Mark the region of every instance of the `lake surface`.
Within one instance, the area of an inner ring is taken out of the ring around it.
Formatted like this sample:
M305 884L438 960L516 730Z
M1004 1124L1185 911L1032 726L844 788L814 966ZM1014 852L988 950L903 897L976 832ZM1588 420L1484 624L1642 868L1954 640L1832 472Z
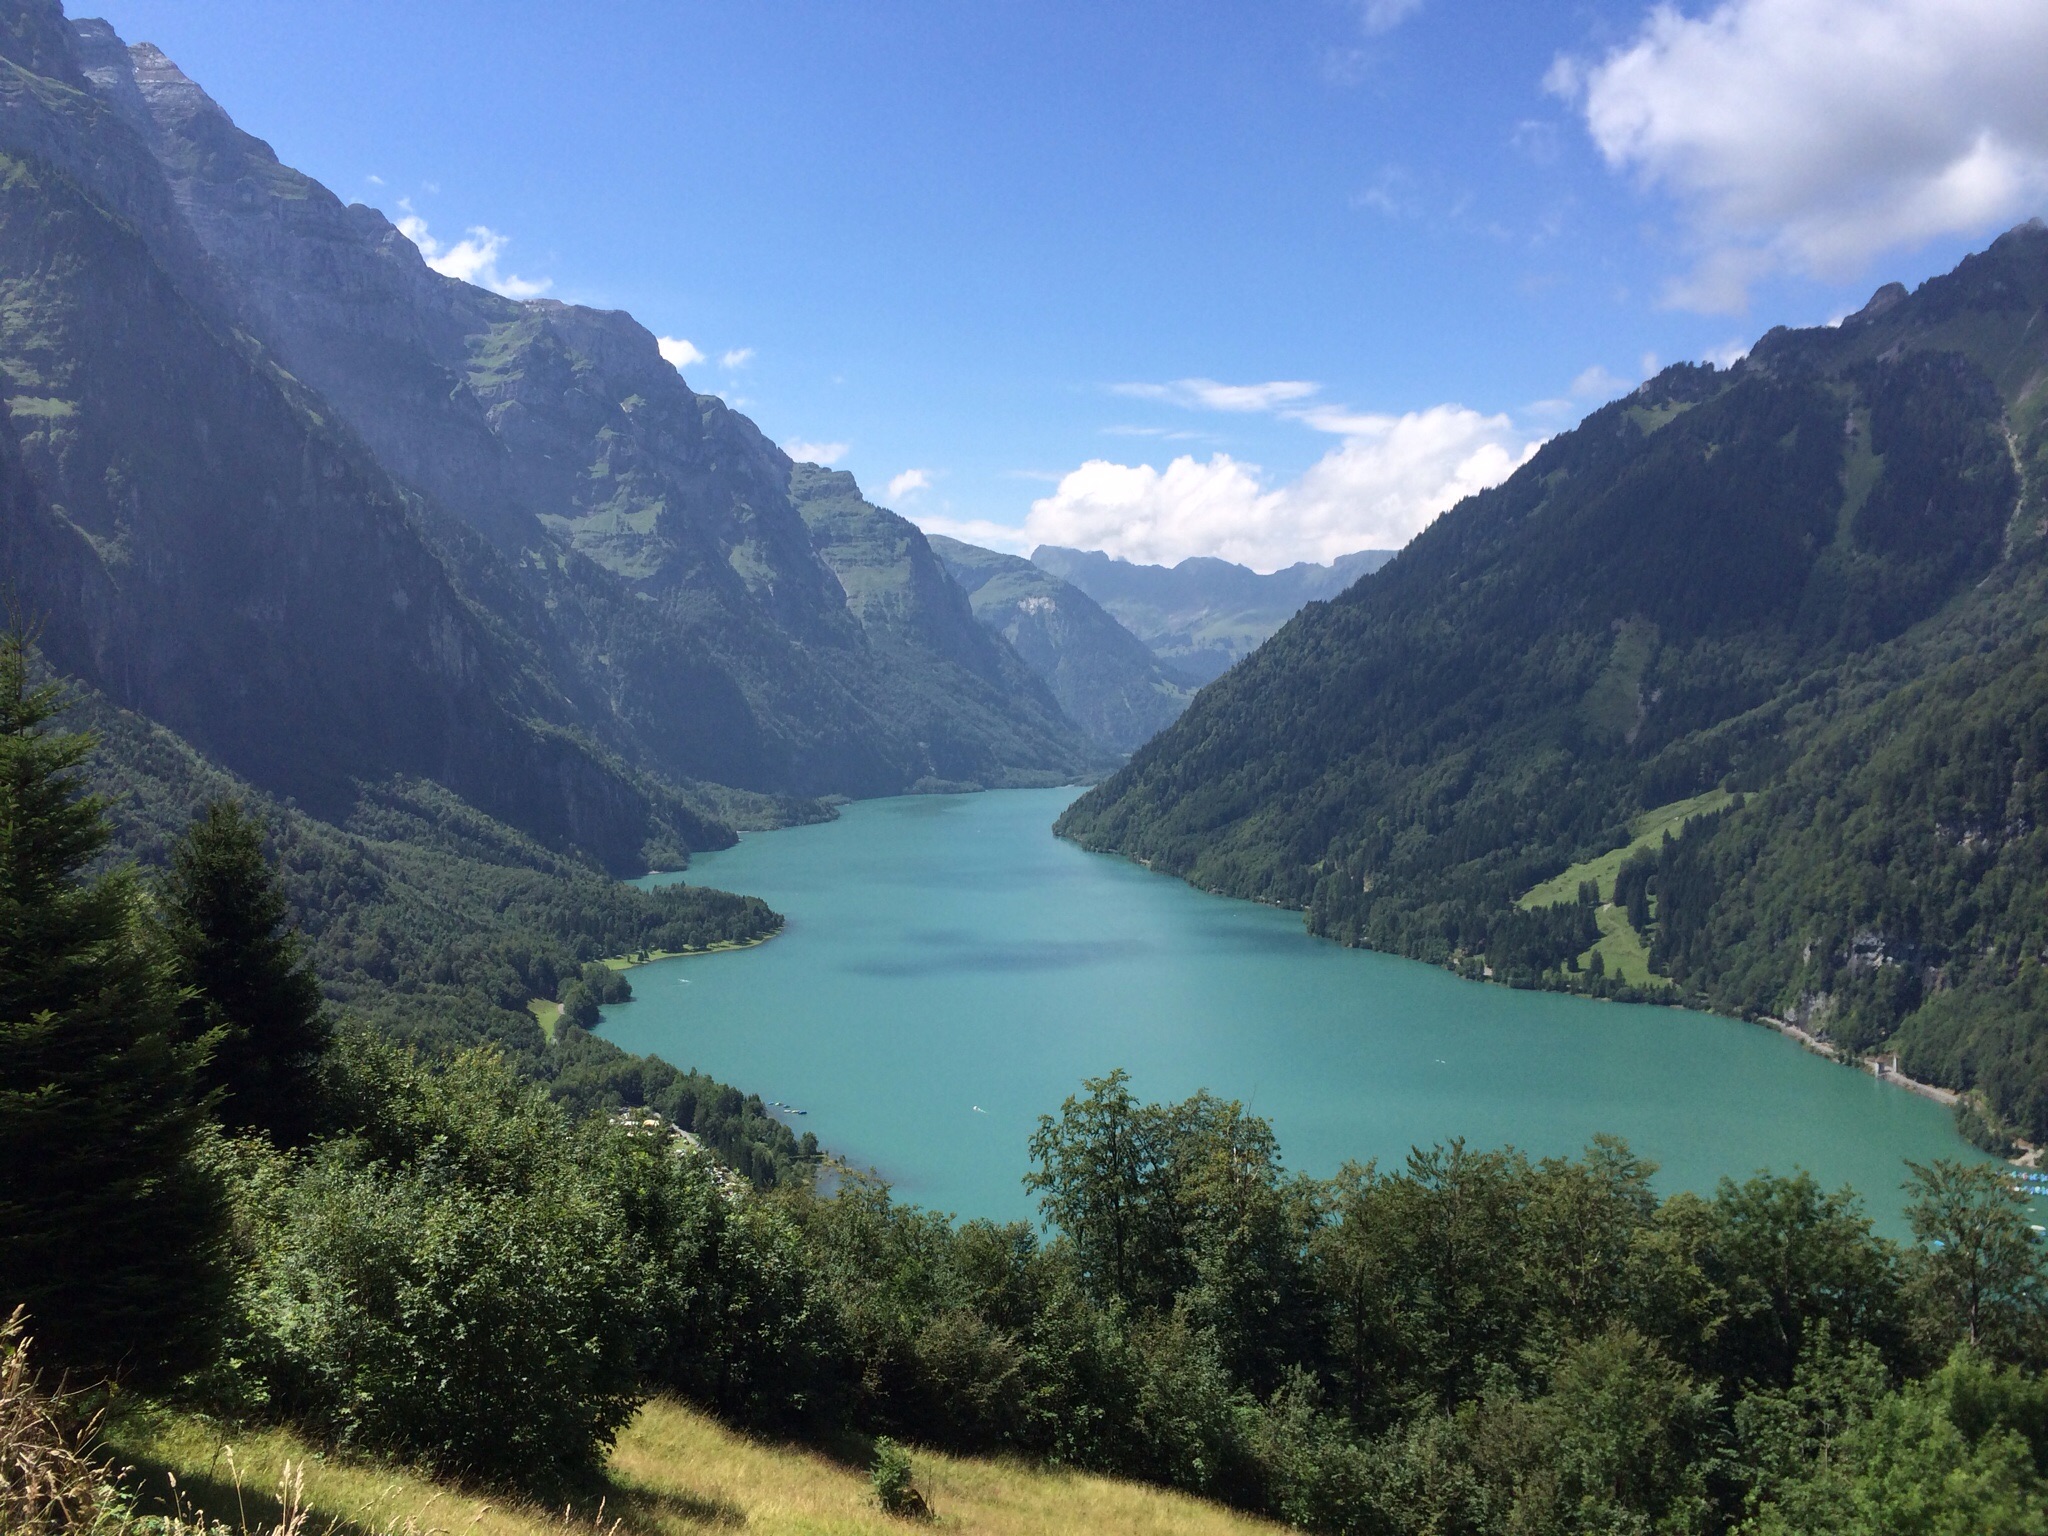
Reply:
M850 804L836 822L757 835L694 861L689 881L761 896L788 919L782 935L752 950L658 962L631 972L635 1000L604 1010L607 1038L806 1110L791 1126L891 1180L903 1198L964 1215L1008 1219L1036 1214L1020 1185L1030 1131L1087 1077L1126 1067L1139 1096L1167 1101L1205 1088L1271 1120L1290 1166L1326 1176L1348 1158L1398 1164L1410 1148L1461 1136L1474 1147L1513 1143L1534 1155L1575 1154L1595 1132L1617 1133L1661 1166L1660 1188L1710 1191L1720 1176L1805 1167L1830 1187L1853 1184L1885 1230L1902 1237L1902 1158L1981 1157L1955 1135L1944 1107L1814 1056L1769 1029L1703 1014L1512 990L1307 937L1299 914L1201 893L1179 881L1054 839L1048 829L1075 789L899 798Z

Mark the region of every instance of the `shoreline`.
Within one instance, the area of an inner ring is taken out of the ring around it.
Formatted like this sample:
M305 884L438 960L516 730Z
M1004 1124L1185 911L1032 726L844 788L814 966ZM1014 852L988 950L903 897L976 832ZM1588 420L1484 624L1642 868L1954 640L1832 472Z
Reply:
M657 950L635 952L639 958L629 955L605 957L598 962L614 970L623 972L662 960L694 957L750 949L766 943L783 932L783 927L779 926L770 932L741 940L719 940L708 946L675 951Z
M1809 1051L1842 1065L1868 1069L1876 1078L1951 1108L1963 1100L1963 1094L1912 1077L1898 1069L1894 1055L1889 1066L1884 1057L1855 1057L1847 1055L1830 1042L1795 1023L1772 1015L1759 1015L1758 1020L1799 1043Z
M742 940L722 940L705 947L675 951L658 950L636 952L642 957L637 959L627 956L606 957L597 962L620 973L662 960L693 957L749 949L765 943L784 931L779 927L771 932ZM526 1009L535 1019L547 1041L552 1045L562 1014L562 1006L557 1000L535 997L528 1000Z

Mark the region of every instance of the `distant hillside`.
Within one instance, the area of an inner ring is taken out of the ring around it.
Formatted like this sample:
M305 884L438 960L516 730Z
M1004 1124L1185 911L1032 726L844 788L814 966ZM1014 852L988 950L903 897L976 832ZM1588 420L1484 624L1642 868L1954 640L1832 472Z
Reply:
M1393 557L1391 551L1369 550L1347 555L1327 566L1304 562L1267 575L1220 559L1193 557L1171 567L1132 564L1099 551L1083 551L1047 545L1034 550L1032 562L1082 591L1146 644L1159 659L1199 684L1212 680L1258 646L1308 602L1330 599Z
M1534 983L1614 991L1612 976L1590 976L1589 917L1515 902L1540 883L1629 843L1638 818L1716 787L1743 793L1596 881L1602 928L1623 921L1677 996L1733 1012L1798 1017L1852 1049L1896 1049L1911 1071L1968 1091L2037 1140L2048 1140L2048 997L2039 980L2048 916L2048 276L2048 230L2035 222L1910 294L1893 284L1836 329L1772 332L1733 370L1676 366L1549 443L1513 478L1449 511L1376 575L1293 621L1118 774L1070 808L1060 830L1091 847L1124 851L1213 888L1303 906L1315 932Z
M0 361L11 382L0 452L0 553L56 664L179 733L253 783L343 820L361 786L397 773L431 779L552 848L591 850L617 871L645 868L651 852L725 842L707 784L798 797L1067 779L1097 759L1019 661L970 624L974 657L863 619L795 500L790 459L718 398L694 393L630 316L547 301L518 302L435 273L389 221L283 165L157 50L35 0L9 6L0 83ZM875 547L947 580L917 538L888 543L893 521L870 507Z
M1002 636L1048 685L1067 715L1110 750L1127 755L1177 718L1195 692L1193 681L1159 661L1147 646L1081 591L1033 562L933 535L929 543L970 597L977 620Z

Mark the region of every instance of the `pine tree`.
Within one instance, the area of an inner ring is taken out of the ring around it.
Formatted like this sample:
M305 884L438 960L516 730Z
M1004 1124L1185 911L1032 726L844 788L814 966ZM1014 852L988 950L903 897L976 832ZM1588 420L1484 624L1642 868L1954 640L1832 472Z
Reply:
M225 1293L224 1208L218 1186L194 1157L207 1120L198 1080L206 1043L180 1040L172 967L143 917L143 899L131 872L81 874L110 838L100 801L80 794L73 776L94 747L87 735L48 728L64 701L56 685L31 686L27 641L18 632L0 639L0 1313L24 1303L44 1360L80 1378L116 1373L147 1382L205 1362Z
M232 798L209 803L178 844L158 894L163 923L181 982L189 991L183 1010L185 1039L215 1038L211 1058L201 1081L218 1096L217 1112L228 1129L265 1133L282 1147L308 1140L317 1122L316 1066L332 1037L317 981L302 957L297 933L288 925L288 904L263 850L263 825Z

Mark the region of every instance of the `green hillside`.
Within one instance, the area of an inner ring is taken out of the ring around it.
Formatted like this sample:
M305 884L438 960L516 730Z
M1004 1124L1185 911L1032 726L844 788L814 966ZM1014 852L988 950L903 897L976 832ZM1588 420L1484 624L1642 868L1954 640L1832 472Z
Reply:
M1579 969L1584 929L1528 893L1572 900L1578 880L1619 864L1645 814L1711 793L1744 791L1743 808L1698 817L1656 846L1640 940L1651 965L1697 1005L1801 1018L1860 1050L1884 1045L1934 1081L1983 1094L1999 1117L2048 1140L2048 1063L2035 980L2048 887L2038 814L2044 577L2048 468L2048 230L2033 224L1906 297L1888 290L1836 329L1772 332L1734 369L1678 365L1549 443L1514 478L1441 516L1389 565L1328 604L1307 609L1117 775L1071 807L1059 829L1087 846L1137 856L1207 887L1305 908L1313 931L1510 980L1615 993L1623 984Z

